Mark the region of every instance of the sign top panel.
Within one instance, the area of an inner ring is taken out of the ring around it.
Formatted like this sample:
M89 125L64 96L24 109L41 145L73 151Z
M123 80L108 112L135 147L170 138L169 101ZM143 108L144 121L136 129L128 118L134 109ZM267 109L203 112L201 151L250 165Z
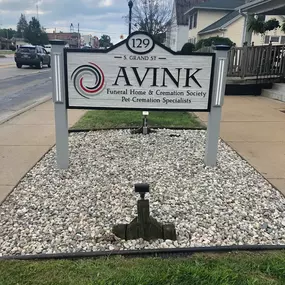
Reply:
M103 109L164 110L206 111L210 110L215 54L195 53L188 55L175 52L155 41L149 34L142 32L135 32L122 42L106 50L95 50L65 49L65 76L68 108Z

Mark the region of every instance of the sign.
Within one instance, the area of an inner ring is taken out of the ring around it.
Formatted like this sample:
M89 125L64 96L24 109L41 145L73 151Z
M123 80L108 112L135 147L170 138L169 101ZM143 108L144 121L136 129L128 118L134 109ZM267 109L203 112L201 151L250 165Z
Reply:
M157 42L149 35L143 32L135 32L122 42L106 50L89 50L65 49L64 59L67 108L100 109L178 110L193 111L210 111L214 68L215 54L198 54L184 55L176 53Z

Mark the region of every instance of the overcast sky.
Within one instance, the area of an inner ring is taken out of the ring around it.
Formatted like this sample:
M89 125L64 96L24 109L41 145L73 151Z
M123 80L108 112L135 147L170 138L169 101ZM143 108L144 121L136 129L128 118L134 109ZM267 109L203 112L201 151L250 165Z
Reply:
M100 36L104 33L110 35L114 43L118 42L122 34L127 35L128 28L123 17L123 16L128 14L128 0L0 0L0 23L2 28L15 28L21 13L25 14L28 20L37 14L36 5L39 7L39 19L42 25L46 28L48 32L52 32L55 28L59 31L63 31L68 32L70 28L72 22L76 30L77 28L77 24L80 23L80 29L82 34L90 34Z

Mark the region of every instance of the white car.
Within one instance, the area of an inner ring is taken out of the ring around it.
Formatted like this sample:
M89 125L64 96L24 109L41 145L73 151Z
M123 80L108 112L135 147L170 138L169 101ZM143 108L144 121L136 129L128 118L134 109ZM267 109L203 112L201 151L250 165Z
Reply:
M51 47L52 49L51 45L44 45L45 50L49 53L51 53Z

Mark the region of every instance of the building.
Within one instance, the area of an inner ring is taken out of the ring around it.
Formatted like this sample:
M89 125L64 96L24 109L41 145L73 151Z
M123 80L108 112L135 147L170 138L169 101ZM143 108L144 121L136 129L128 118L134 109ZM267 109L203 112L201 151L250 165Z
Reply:
M185 43L188 42L189 20L189 16L184 13L191 8L191 6L195 5L199 3L205 2L207 0L174 0L173 5L171 21L171 26L166 36L166 46L170 47L172 50L176 51L180 51Z
M24 38L18 38L14 37L13 39L12 37L12 40L17 48L17 46L20 47L21 45L25 45L28 44L25 40Z
M285 4L284 0L253 0L239 7L238 8L239 12L245 15L246 22L249 15L266 15L266 20L272 18L276 18L281 24L285 19ZM267 32L264 37L263 36L260 43L268 44L270 41L273 44L285 44L284 33L279 29ZM245 41L250 42L255 42L256 46L259 42L257 36L247 29L244 29L243 33L243 37Z
M217 36L230 38L237 46L241 46L247 41L244 35L247 26L246 22L246 18L244 14L240 13L240 4L244 4L244 0L236 0L229 2L226 0L212 0L207 3L203 3L194 7L187 12L190 18L189 27L189 41L195 43L199 40ZM251 38L250 43L254 42L255 45L269 44L271 42L274 44L285 44L285 36L280 29L277 29L272 31L268 31L265 35L253 34ZM265 21L275 18L281 23L285 20L283 16L268 16L265 17ZM209 25L211 19L217 19Z
M226 37L227 32L233 32L226 29L234 23L238 26L237 29L237 33L231 34L232 41L238 44L241 43L243 27L241 22L236 23L236 21L243 17L235 9L241 5L244 4L244 0L209 0L209 1L192 6L184 15L188 15L189 23L189 29L188 38L189 42L194 43L194 44L201 39L208 38L214 36L221 36ZM238 28L242 27L241 30Z
M13 45L13 44L12 40L6 38L0 37L0 49L5 50L9 50L11 45Z
M64 41L68 44L70 48L76 48L81 46L81 37L80 33L76 33L74 32L70 33L66 33L60 32L58 33L55 32L51 33L47 33L49 40L55 40L55 39Z
M95 36L94 36L91 38L90 45L92 48L98 49L100 46L99 38Z

